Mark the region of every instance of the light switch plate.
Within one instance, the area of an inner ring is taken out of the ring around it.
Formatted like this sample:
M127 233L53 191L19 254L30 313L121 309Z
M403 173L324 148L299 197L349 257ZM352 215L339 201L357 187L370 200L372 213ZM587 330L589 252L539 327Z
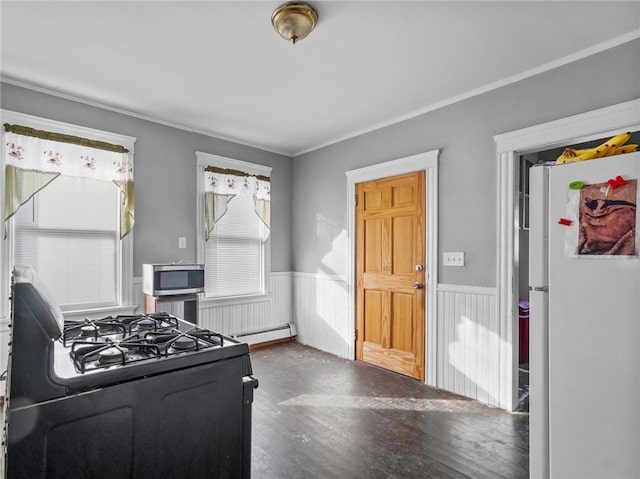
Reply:
M464 252L445 252L443 255L443 262L444 266L464 266Z
M178 247L181 249L185 249L186 247L186 237L179 237L178 240Z

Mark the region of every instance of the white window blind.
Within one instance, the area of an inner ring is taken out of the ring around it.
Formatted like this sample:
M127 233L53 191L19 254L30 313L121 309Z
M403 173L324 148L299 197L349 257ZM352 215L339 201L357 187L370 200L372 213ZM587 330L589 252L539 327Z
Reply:
M205 293L208 298L262 294L265 290L265 253L267 232L266 227L255 211L253 195L238 195L229 200L227 212L216 224L208 241L205 242Z
M118 304L120 251L119 230L119 190L114 183L84 178L60 176L39 192L17 212L14 218L14 264L32 266L48 285L61 308L68 310L110 306Z

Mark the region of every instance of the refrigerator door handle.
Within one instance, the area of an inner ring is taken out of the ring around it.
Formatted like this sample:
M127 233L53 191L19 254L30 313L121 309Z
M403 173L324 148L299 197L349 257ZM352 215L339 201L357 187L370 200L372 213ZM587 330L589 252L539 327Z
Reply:
M548 263L548 211L549 205L548 194L548 183L549 167L536 166L530 169L530 204L529 257L529 285L536 285L541 286L548 285L549 278Z

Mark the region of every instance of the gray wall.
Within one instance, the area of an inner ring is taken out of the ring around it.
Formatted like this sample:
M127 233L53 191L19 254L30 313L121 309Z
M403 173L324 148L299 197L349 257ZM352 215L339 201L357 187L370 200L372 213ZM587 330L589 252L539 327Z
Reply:
M397 124L296 157L293 161L293 196L296 200L293 207L293 266L295 271L310 273L326 272L347 275L346 248L347 242L346 171L435 149L441 149L439 184L439 257L441 263L443 251L466 251L466 267L439 267L439 282L444 283L491 287L496 285L497 231L497 165L494 135L607 106L640 97L640 41L636 40L590 57Z
M196 261L196 194L195 151L200 151L272 167L272 271L291 271L291 159L285 156L182 130L7 84L1 83L1 107L5 109L92 128L136 137L134 167L136 218L134 229L134 275L141 275L141 264L184 260ZM187 236L187 249L178 249L178 236Z

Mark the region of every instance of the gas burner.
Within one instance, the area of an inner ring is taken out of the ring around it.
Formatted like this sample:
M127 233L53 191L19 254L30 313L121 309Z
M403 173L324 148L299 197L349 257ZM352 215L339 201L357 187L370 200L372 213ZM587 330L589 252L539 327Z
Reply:
M164 345L164 351L166 355L176 354L181 352L199 350L210 346L212 345L200 340L198 338L185 333L177 333L170 338Z
M152 329L156 326L156 322L151 318L142 318L135 323L135 329L145 330Z
M192 350L197 348L197 341L195 338L187 336L179 336L170 342L170 347L178 351Z
M88 325L80 327L80 336L82 337L86 337L99 336L100 334L100 327L94 324L88 324Z
M124 364L128 349L114 345L106 349L99 351L98 356L98 362L101 364L111 364L120 363Z

